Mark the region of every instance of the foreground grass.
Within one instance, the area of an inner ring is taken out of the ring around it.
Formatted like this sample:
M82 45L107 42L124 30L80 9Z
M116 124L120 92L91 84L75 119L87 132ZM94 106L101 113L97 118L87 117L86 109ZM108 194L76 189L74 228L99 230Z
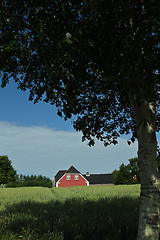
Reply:
M28 188L6 189L0 189L0 200L1 204L0 219L0 239L3 240L22 239L47 240L51 239L56 240L117 240L125 239L130 240L135 240L137 231L138 217L139 189L139 185L134 185L130 186L104 186L63 188L55 188L51 189L45 188Z

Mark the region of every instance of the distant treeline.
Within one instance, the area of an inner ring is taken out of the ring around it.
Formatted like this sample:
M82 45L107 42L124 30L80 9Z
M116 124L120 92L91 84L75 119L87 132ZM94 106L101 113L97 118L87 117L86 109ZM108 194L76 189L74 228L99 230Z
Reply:
M15 181L13 182L8 182L10 183L6 184L6 187L26 187L35 186L50 187L48 188L52 187L52 181L48 178L44 176L40 175L36 176L37 175L30 175L32 176L27 175L19 174L21 175L16 175Z

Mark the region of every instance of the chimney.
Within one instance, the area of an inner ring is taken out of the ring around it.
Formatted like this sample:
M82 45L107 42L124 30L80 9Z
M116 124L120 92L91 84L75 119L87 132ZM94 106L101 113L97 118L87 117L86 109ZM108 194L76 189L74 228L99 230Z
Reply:
M88 173L87 171L86 176L90 176L89 171Z

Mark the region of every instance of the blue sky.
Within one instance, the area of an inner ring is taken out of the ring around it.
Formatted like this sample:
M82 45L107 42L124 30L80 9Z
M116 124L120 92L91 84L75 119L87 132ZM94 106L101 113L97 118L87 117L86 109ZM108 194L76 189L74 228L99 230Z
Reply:
M122 162L126 164L128 163L128 159L137 156L137 142L129 146L124 137L119 139L119 144L115 146L104 147L102 142L97 142L95 146L90 148L87 143L81 141L82 134L77 132L74 130L70 121L65 121L57 115L55 107L43 102L39 102L38 104L28 101L29 93L18 90L15 83L12 82L4 88L0 88L0 142L0 155L7 155L12 162L13 165L19 174L40 174L48 177L53 178L59 169L67 169L72 165L76 167L81 173L85 173L88 171L91 173L109 173L118 168Z

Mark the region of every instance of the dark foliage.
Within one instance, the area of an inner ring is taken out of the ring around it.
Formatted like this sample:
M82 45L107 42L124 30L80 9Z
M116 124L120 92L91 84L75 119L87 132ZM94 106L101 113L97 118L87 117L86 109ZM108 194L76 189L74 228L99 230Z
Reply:
M135 92L139 101L146 100L157 102L157 106L156 117L157 121L156 130L158 131L160 127L159 102L159 92L160 88L159 79L160 60L159 53L160 16L159 12L160 6L160 1L149 1L138 0L128 1L120 0L115 3L111 0L93 0L87 1L83 0L55 1L51 0L47 1L41 0L37 1L13 0L2 0L1 7L2 14L1 19L2 38L1 57L0 61L2 77L2 87L6 86L10 79L14 79L18 83L18 87L22 90L30 89L30 95L29 99L35 102L42 100L57 106L57 114L67 119L77 114L77 117L73 124L75 130L83 132L83 140L88 139L90 145L94 145L94 137L104 141L105 146L112 143L117 144L117 138L122 134L127 134L132 132L133 136L130 141L134 141L136 136L135 129L135 123L129 101L129 95Z
M10 182L15 182L16 180L16 170L13 168L11 160L9 160L8 156L0 156L0 184L6 184Z
M119 170L115 170L113 171L114 179L114 183L117 184L138 184L140 181L139 176L138 159L139 158L131 158L133 159L129 159L129 163L130 164L126 165L123 163L120 165Z
M37 175L30 175L32 176L26 175L28 176L24 175L20 174L22 175L17 176L16 181L14 182L9 182L11 183L7 184L7 187L26 187L35 186L50 187L48 188L52 187L52 181L48 178L44 176L40 175L36 176Z

